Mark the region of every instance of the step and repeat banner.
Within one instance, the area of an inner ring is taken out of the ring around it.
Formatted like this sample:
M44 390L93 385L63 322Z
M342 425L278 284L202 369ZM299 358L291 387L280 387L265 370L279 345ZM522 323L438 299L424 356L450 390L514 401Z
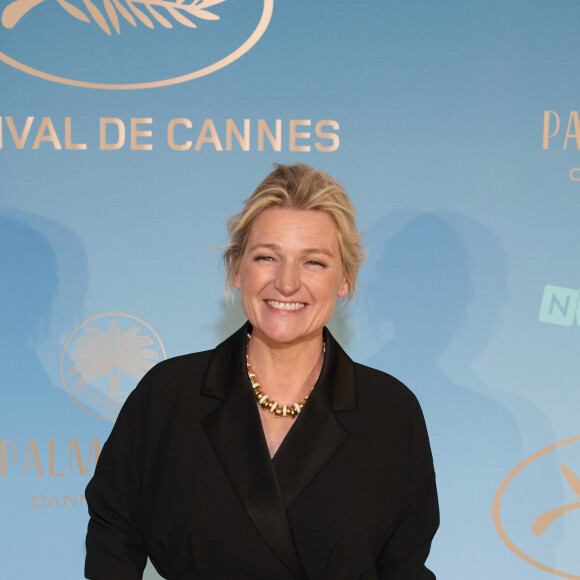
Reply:
M227 241L225 224L275 163L304 162L326 171L342 182L354 202L369 251L356 302L336 313L330 328L355 360L385 370L407 383L420 399L430 432L440 494L441 524L427 565L443 580L580 578L580 439L578 366L580 359L580 213L580 6L578 2L501 1L161 0L1 0L0 5L0 576L8 579L82 579L87 509L83 492L123 401L148 369L167 357L212 348L245 321L238 302L226 305L219 246Z

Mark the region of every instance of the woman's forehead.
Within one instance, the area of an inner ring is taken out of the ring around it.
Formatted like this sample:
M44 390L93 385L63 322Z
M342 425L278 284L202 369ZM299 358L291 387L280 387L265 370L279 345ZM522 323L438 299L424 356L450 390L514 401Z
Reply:
M252 247L256 245L309 245L315 248L326 248L328 252L338 248L338 239L337 228L332 218L324 212L313 210L306 210L270 208L263 211L255 220L250 231L247 247Z

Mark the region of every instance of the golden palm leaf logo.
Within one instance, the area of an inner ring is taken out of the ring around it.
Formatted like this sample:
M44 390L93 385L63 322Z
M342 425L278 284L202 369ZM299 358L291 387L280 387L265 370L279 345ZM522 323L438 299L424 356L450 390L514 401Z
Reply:
M0 27L8 33L0 36L0 61L23 72L49 81L77 87L112 90L145 89L174 85L203 77L231 65L254 47L268 28L274 10L274 0L255 0L235 3L224 0L8 0L0 10ZM46 26L46 18L54 20L55 26ZM158 34L153 41L152 32Z
M144 375L165 353L163 346L155 332L143 321L126 314L114 313L101 315L91 318L76 329L67 342L61 358L61 372L66 389L77 405L90 414L107 419L116 419L119 411L130 391Z
M91 0L83 0L82 8L66 0L56 0L59 6L76 19L86 23L93 21L106 33L111 36L111 25L118 35L121 31L120 19L124 20L134 27L138 26L138 21L149 28L155 28L155 22L166 28L173 28L173 22L191 28L196 28L195 19L206 20L219 20L219 16L208 9L227 0L192 0L188 2L184 0L122 0L103 0L101 9ZM4 27L11 29L19 22L22 17L45 0L15 0L4 9L1 20Z

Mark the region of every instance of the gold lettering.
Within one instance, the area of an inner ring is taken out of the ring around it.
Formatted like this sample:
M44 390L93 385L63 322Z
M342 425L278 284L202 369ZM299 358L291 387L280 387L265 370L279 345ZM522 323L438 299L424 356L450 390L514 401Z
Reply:
M569 175L571 180L576 181L580 181L580 175L576 175L576 174L580 174L580 168L573 168L570 172L570 174Z
M23 473L23 477L25 477L27 473L28 466L32 466L36 467L37 472L37 476L43 477L43 473L39 455L38 446L36 440L29 440L28 443ZM29 461L30 454L31 450L34 457L34 461Z
M61 504L58 498L54 495L52 496L51 496L49 500L46 504L47 507L52 505L56 505L60 507L61 507Z
M18 150L23 148L25 144L34 120L34 117L30 116L27 119L21 135L19 136L14 124L12 117L6 117L6 121L14 142Z
M71 118L66 116L65 121L65 150L87 150L87 145L83 143L78 143L76 144L72 143L72 139Z
M549 139L555 136L559 132L560 126L560 120L558 114L554 111L544 111L544 116L543 139L543 149L548 149L549 145L548 144ZM553 133L550 133L550 118L552 114L556 120L556 127Z
M176 124L181 124L190 129L192 128L192 124L190 120L186 118L177 118L171 120L168 126L168 143L171 149L176 150L182 151L190 149L192 146L192 141L189 140L184 143L180 145L176 144L174 138L174 129Z
M312 148L308 145L297 145L296 142L297 139L310 139L310 132L297 132L296 130L298 126L311 126L311 120L290 120L290 151L294 151L309 152Z
M74 502L69 496L65 495L64 497L63 504L66 508L67 503L71 503L72 505L77 506L77 497L75 494L74 498Z
M31 507L42 508L52 506L65 507L69 506L80 507L84 506L86 502L85 497L83 494L74 496L64 495L60 498L55 495L50 496L47 501L47 497L42 495L36 495L30 498Z
M48 142L52 143L54 148L58 150L62 149L61 145L58 139L57 135L50 117L44 117L42 121L35 140L33 145L33 149L38 149L41 142ZM44 132L47 131L47 134Z
M70 475L73 476L73 451L78 470L81 475L87 475L91 460L91 456L93 456L93 460L95 467L100 454L100 439L93 439L90 448L86 465L83 465L82 459L79 447L78 440L74 439L70 439L69 444L69 455Z
M264 119L259 119L258 124L258 150L263 152L264 142L264 134L267 138L275 151L281 151L282 144L281 137L281 133L282 123L281 119L276 119L276 136L273 135Z
M202 145L205 143L213 143L215 147L216 151L222 151L223 149L213 122L212 119L205 119L205 120L199 135L194 149L197 151L201 149ZM207 136L208 130L211 135Z
M140 143L137 141L138 137L152 137L152 130L142 130L138 129L138 125L142 124L146 124L150 125L154 122L152 118L131 118L131 150L152 150L154 146L150 143Z
M115 150L120 149L124 146L125 140L125 126L121 119L115 118L100 118L100 150ZM116 125L118 132L118 137L116 143L107 143L107 125Z
M326 132L322 131L323 127L328 126L335 130L335 131L339 129L339 125L336 121L330 120L321 120L316 124L315 131L317 136L322 139L329 139L332 143L331 145L325 146L317 142L315 145L316 149L322 152L331 152L337 150L339 146L339 137L336 133Z
M13 441L7 440L0 440L0 477L4 478L7 474L7 467L11 465L16 461L17 457L17 450L16 446ZM8 462L7 459L7 444L11 445L13 450L13 454L12 461Z
M39 508L45 506L45 497L41 495L36 495L38 496L33 496L31 499L31 503L33 507ZM38 497L40 500L40 504L37 500Z
M232 134L234 134L243 151L250 151L250 119L244 119L244 133L243 137L232 119L226 119L226 151L232 151Z
M580 149L580 122L579 115L578 111L571 111L568 125L563 147L564 151L567 147L568 138L572 137L576 139L577 149ZM574 127L574 133L569 133L573 123Z
M49 439L49 476L63 476L63 473L55 473L55 462L54 443L55 443L54 439Z

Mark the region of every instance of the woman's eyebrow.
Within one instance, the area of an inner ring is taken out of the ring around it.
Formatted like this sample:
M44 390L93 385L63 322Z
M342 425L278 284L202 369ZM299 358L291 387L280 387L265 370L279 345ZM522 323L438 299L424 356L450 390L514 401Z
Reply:
M332 252L324 247L318 248L309 248L303 249L300 253L301 255L320 254L325 255L329 257L333 256ZM248 248L249 251L254 251L262 249L265 249L273 251L280 251L280 245L273 243L258 243Z
M333 256L332 252L328 250L325 248L309 248L302 251L302 255L315 254L322 254L331 257Z
M259 243L250 247L249 250L251 251L259 249L268 249L274 251L278 251L280 248L278 244L270 243Z

